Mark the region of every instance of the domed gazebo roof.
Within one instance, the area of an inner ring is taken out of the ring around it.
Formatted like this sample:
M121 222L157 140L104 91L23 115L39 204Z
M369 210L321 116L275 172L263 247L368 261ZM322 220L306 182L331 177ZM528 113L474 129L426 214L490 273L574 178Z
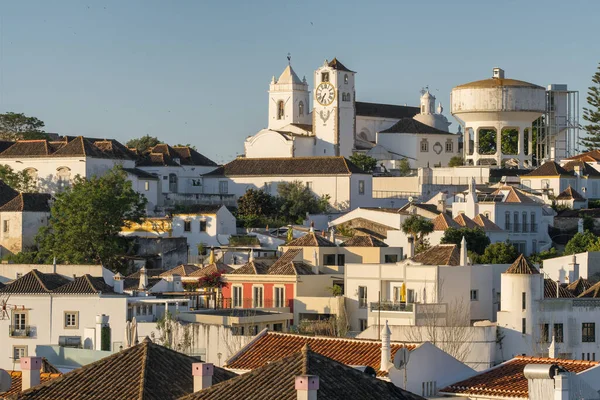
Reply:
M511 79L490 78L490 79L481 80L472 82L457 86L453 89L480 88L513 87L536 88L546 90L541 86L540 86L527 82L519 80Z

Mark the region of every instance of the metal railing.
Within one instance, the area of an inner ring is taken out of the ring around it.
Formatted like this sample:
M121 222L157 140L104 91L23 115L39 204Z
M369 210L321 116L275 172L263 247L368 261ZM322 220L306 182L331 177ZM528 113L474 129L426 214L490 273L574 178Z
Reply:
M275 299L259 299L245 298L241 299L233 298L219 298L216 304L218 309L223 309L240 308L244 309L257 308L282 308L291 307L292 300L284 299L282 301Z
M530 225L531 227L531 232L533 233L537 233L538 231L538 224L532 224Z
M370 311L393 311L408 312L412 312L414 308L414 304L412 303L395 302L389 301L384 301L380 302L370 302Z
M35 335L35 327L27 325L23 325L17 326L12 325L10 326L9 327L9 337L34 337Z
M236 206L236 198L235 194L219 194L197 193L163 193L163 202L165 206L182 205L208 204L213 205L219 205L221 204L229 206Z
M407 199L410 197L417 198L421 195L419 192L397 191L374 190L373 189L372 194L372 198L378 198L385 199L390 198Z
M519 223L514 223L513 226L513 230L511 231L516 232L521 232L521 224Z
M522 232L526 233L529 232L529 224L525 223L523 223L522 228Z

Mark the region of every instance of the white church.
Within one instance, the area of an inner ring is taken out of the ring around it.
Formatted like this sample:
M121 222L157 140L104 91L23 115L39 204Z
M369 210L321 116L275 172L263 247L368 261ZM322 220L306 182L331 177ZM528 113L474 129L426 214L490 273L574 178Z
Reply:
M356 101L355 73L335 58L331 61L327 61L314 72L314 87L312 97L305 77L301 80L289 64L277 79L273 76L269 89L268 127L245 140L245 158L311 157L320 156L350 156L354 153L364 153L377 159L381 165L389 169L396 169L400 160L407 159L412 168L431 166L447 166L451 157L462 154L459 148L459 135L449 132L449 121L442 114L443 109L440 103L436 111L435 98L427 89L422 92L420 107L370 103ZM310 105L311 96L313 100L312 111Z

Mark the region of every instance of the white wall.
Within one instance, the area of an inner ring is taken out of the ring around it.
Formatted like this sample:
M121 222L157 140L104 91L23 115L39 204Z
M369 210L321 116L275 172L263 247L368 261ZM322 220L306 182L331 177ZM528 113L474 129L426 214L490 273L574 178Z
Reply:
M24 275L34 269L36 269L43 273L51 273L55 272L69 279L72 279L74 275L79 276L86 274L97 277L102 276L108 284L112 284L113 273L101 265L78 265L74 264L70 265L66 264L57 264L55 268L53 264L10 264L0 263L0 282L4 283L10 281L17 279L18 276Z
M575 281L581 277L587 279L592 275L600 273L600 252L587 252L548 259L543 261L543 271L551 279L555 281L559 279L561 283L569 283Z
M245 149L245 156L248 158L283 157L294 157L294 144L292 140L289 140L279 133L268 129L263 129L253 136L248 137L245 141L244 145Z

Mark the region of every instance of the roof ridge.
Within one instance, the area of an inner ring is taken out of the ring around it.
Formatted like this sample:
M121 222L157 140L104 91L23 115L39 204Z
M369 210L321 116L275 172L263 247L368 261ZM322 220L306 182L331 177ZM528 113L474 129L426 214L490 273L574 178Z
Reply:
M92 283L90 278L91 278L90 274L84 274L83 276L85 279L90 288L95 292L99 292L98 291L94 284Z
M36 269L32 269L32 271L31 271L33 275L37 280L38 282L45 291L50 292L50 291L44 283L40 276L39 277L38 273L42 273Z
M146 370L149 365L148 361L149 357L149 352L150 342L144 340L141 345L143 350L142 359L142 363L140 379L139 398L140 400L144 399L145 388L146 376L147 378Z

